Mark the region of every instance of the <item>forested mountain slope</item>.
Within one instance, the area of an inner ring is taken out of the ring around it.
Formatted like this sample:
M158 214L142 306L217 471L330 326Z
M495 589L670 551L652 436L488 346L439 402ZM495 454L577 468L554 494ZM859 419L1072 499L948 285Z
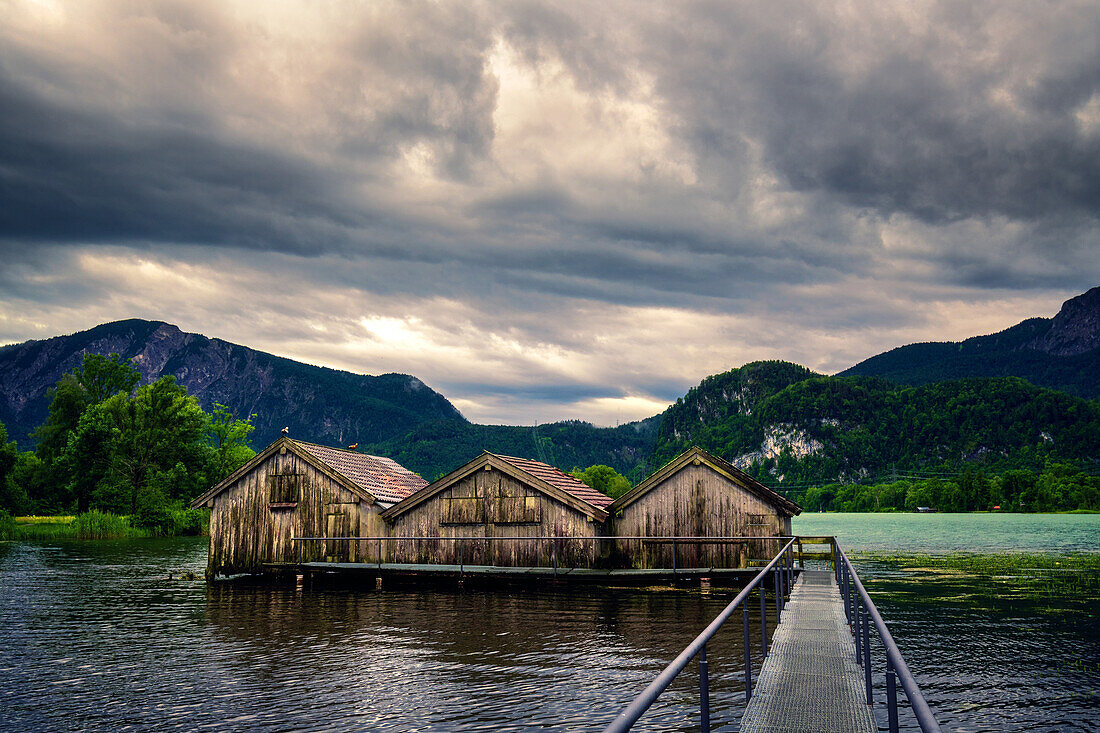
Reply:
M766 481L787 485L887 477L900 470L955 469L971 464L994 470L1041 467L1046 461L1090 461L1100 457L1100 403L1035 386L1017 378L955 380L913 387L897 385L880 378L810 376L797 379L798 366L758 362L706 380L666 412L658 433L653 462L658 464L694 443L719 454ZM755 385L769 385L771 389L759 388L757 400L730 399L731 388L750 378Z
M463 464L485 450L500 454L536 458L568 471L572 468L599 464L611 466L636 482L643 478L660 420L660 416L611 428L598 428L587 422L569 421L533 426L482 425L441 421L420 425L409 434L367 447L369 451L391 457L430 480L438 478Z
M1013 376L1022 378L1034 384L1092 399L1100 396L1100 304L1100 286L1065 302L1054 319L1038 318L1028 319L1000 333L974 337L961 342L941 342L909 344L870 358L842 372L837 376L880 376L894 382L915 385L960 378Z

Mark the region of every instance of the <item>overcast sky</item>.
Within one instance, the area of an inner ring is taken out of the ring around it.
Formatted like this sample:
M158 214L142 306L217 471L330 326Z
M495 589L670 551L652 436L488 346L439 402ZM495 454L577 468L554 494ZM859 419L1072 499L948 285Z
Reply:
M992 333L1031 316L1052 316L1064 300L1100 283L1100 6L1095 2L770 2L600 3L128 2L0 0L0 344L52 336L127 317L150 318L296 359L362 373L416 374L478 422L524 423L580 417L604 425L653 415L703 377L757 359L786 359L829 374L898 344Z

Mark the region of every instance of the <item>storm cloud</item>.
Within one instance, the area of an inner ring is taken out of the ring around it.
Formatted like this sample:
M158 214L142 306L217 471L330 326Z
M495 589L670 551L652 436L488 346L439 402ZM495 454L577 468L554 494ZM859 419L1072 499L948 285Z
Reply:
M5 4L0 56L0 343L39 338L133 315L151 318L307 361L365 373L412 372L451 398L470 418L494 423L583 417L603 424L652 415L702 377L756 358L783 358L831 372L896 344L993 332L1032 315L1052 315L1061 301L1100 282L1100 8L1088 2L746 3L363 3L63 2L16 0Z

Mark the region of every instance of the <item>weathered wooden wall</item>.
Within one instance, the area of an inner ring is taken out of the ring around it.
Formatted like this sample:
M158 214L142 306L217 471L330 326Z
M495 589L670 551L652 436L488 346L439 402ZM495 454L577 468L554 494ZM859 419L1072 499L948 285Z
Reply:
M258 573L263 571L265 563L293 562L299 560L298 547L289 540L295 536L323 537L373 536L388 529L378 515L380 508L364 501L291 451L275 453L214 498L211 519L208 574ZM361 559L361 542L304 542L300 558L307 560L354 561ZM291 491L297 500L294 507L274 508L271 501L292 498L278 494Z
M665 537L680 536L710 536L763 537L790 534L790 517L779 517L776 508L729 479L704 465L689 465L667 478L609 520L610 533L618 537L631 536ZM677 544L676 563L678 567L743 567L748 559L771 558L781 547L780 543L760 541L742 545L707 545ZM672 545L647 543L642 540L616 539L613 560L628 567L647 568L672 567Z
M476 471L417 506L393 519L392 534L396 537L440 537L435 541L396 541L386 560L395 562L455 564L459 561L456 543L441 538L530 537L547 536L562 537L557 542L558 565L573 567L592 567L601 551L596 541L575 539L581 537L598 537L603 525L589 521L589 517L496 469ZM532 542L510 541L480 542L464 541L462 545L462 560L465 564L512 566L551 566L551 542Z

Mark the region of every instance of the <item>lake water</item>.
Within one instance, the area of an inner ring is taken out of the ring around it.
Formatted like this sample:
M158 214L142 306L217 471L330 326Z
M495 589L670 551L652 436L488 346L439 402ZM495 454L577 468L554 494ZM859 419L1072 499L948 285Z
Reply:
M599 730L733 597L731 591L609 589L545 590L386 589L168 580L205 567L205 539L0 545L0 726L5 730L168 730L172 729L454 731ZM1100 647L1094 598L1005 598L996 587L955 577L922 577L920 582L887 562L863 559L858 566L945 731L1097 730ZM740 623L709 649L715 730L735 730L742 706ZM636 730L696 730L697 678L685 672ZM900 542L898 525L887 531L865 518L815 514L798 520L796 532L825 533L828 520L853 550L884 550L882 532ZM972 515L975 524L930 532L925 522L907 535L993 534L983 515ZM1095 519L1071 516L1076 549L1095 549ZM936 551L954 549L949 541L935 540ZM1062 539L1052 539L1046 549L1061 547Z
M805 513L792 520L792 533L804 535L833 535L847 551L897 554L969 552L974 553L1025 552L1100 552L1100 514L1093 514L929 513L925 514L905 513Z

